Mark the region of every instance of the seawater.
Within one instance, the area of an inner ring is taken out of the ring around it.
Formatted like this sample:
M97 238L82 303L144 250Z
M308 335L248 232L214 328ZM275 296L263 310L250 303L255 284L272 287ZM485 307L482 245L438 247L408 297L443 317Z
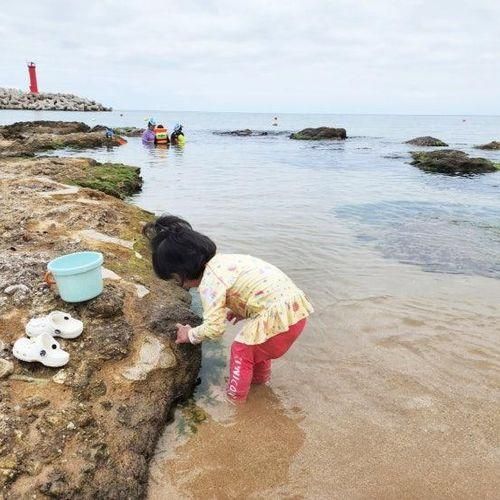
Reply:
M286 271L310 297L317 310L297 345L283 358L274 363L272 387L255 388L245 409L228 408L221 395L227 372L227 348L235 331L231 329L222 343L205 345L202 381L193 403L208 419L194 427L188 410L181 410L161 441L151 469L150 498L161 498L167 494L190 498L212 496L220 498L278 496L333 498L491 495L498 486L498 439L500 344L498 335L500 287L500 172L463 178L423 172L410 165L409 151L419 149L403 143L416 136L431 135L446 141L450 147L500 162L500 152L479 151L472 146L499 139L500 117L474 116L279 115L279 127L271 127L273 114L126 111L107 113L10 112L0 112L0 123L33 119L76 120L112 126L143 126L150 115L171 129L177 121L183 124L187 139L185 147L164 149L144 146L137 137L121 148L58 152L54 154L86 156L105 162L121 162L141 167L145 187L130 201L156 213L171 212L182 216L217 242L220 252L242 252L262 257ZM346 127L348 140L316 143L289 140L291 131L322 125ZM219 136L214 131L242 129L267 130L268 136L250 137Z

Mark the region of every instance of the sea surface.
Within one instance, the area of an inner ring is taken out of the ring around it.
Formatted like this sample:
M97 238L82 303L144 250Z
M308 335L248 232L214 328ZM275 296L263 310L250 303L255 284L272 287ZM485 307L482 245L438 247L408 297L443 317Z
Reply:
M77 113L0 111L0 124L33 119L76 120L112 126L144 126L148 116L172 129L176 122L183 123L187 141L185 147L156 148L145 146L136 137L120 148L56 152L139 166L144 180L143 191L130 200L147 210L179 214L216 241L219 251L248 253L266 259L286 271L311 299L316 311L298 342L286 356L274 362L271 386L253 388L246 406L234 408L224 401L223 388L227 374L228 347L236 330L230 329L222 342L204 345L202 381L191 403L177 411L174 423L166 428L151 467L149 498L494 498L500 489L500 260L500 172L466 177L426 173L409 164L409 151L418 149L403 142L421 134L441 138L453 148L500 162L500 152L477 151L472 146L500 139L500 116L278 115L279 127L271 127L273 114L118 111L110 113ZM289 140L291 131L323 125L347 128L347 141L309 142ZM269 132L267 136L253 137L220 136L213 132L245 128Z

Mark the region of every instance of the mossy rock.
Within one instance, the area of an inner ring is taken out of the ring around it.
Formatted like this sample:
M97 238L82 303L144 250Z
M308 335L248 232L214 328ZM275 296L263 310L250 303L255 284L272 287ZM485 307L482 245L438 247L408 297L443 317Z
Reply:
M295 133L290 134L290 139L299 140L343 140L347 138L346 129L344 128L318 127L320 128L307 128Z
M483 158L472 158L464 152L456 150L437 150L428 152L418 151L410 152L413 159L411 164L425 171L440 173L451 175L460 175L477 174L497 171L498 167L494 163L487 159Z
M80 178L73 179L69 179L68 182L84 187L98 190L121 199L140 191L143 181L138 167L133 167L121 164L109 163L102 163L97 163L86 170L85 175Z
M439 139L429 136L423 136L421 137L417 137L407 141L404 143L418 146L429 147L445 147L449 145Z

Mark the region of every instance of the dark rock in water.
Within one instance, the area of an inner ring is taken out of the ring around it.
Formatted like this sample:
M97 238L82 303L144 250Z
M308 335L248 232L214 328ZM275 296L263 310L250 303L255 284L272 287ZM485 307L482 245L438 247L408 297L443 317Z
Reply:
M493 172L497 170L497 166L492 162L484 158L472 158L462 151L454 150L436 150L427 152L410 152L413 159L412 164L425 171L436 172L451 175L460 175L484 173L489 172Z
M130 127L109 127L101 125L95 125L91 130L91 132L103 132L107 130L112 130L116 134L121 136L130 137L140 137L144 131L144 128Z
M143 135L144 129L143 128L131 127L119 127L113 129L116 134L128 137L139 137Z
M476 149L489 150L499 150L500 148L500 142L498 141L493 141L491 142L486 144L474 146Z
M383 158L390 159L402 159L406 158L406 155L394 153L393 154L383 155Z
M83 122L78 122L72 121L68 122L62 121L50 121L41 120L37 121L18 122L0 127L0 132L4 139L20 139L37 134L52 134L61 135L82 132L90 132L91 128Z
M449 145L439 139L429 136L423 136L421 137L414 138L405 142L407 144L426 147L445 147Z
M19 122L5 126L0 126L0 157L28 156L40 151L59 149L67 147L81 149L100 147L116 147L127 142L118 135L108 138L104 132L105 127L92 129L84 123L80 122L48 121L34 121L32 122Z
M347 138L346 132L347 131L343 128L318 127L320 128L307 128L295 133L290 134L290 139L301 140L329 140L333 139L342 140Z
M268 131L254 131L250 129L242 129L244 130L222 131L214 131L213 133L216 135L227 135L244 137L251 136L264 136L268 135Z

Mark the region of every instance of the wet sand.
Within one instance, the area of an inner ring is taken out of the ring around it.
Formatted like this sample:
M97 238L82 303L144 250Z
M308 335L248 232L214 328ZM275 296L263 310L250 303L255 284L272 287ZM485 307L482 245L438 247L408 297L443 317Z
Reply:
M497 498L500 490L500 335L500 281L486 278L426 273L417 268L384 261L372 255L370 259L357 259L357 271L337 273L336 292L331 297L328 288L311 288L317 312L297 344L285 357L274 362L272 386L254 388L245 407L236 409L223 402L220 392L227 372L214 352L227 357L227 347L209 347L202 375L206 379L196 398L196 404L208 413L208 419L197 426L197 433L182 432L174 425L167 428L152 465L149 493L152 500L169 497L200 498ZM175 449L171 454L162 453L162 448ZM231 334L223 341L229 346Z

